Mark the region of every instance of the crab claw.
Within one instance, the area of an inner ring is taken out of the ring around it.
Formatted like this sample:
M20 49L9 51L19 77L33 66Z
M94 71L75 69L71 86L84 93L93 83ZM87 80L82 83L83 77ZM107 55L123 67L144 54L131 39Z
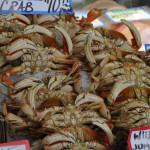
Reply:
M84 47L85 51L85 54L88 61L93 64L96 64L96 61L92 52L91 45L94 35L94 32L89 34L85 44L85 49Z
M35 44L30 40L26 39L19 39L17 40L16 40L6 47L5 46L1 48L6 54L10 54L18 51L24 49L28 49L37 50L37 48Z
M8 112L7 109L7 108L5 101L2 105L2 111L5 117L5 119L9 121L10 123L15 124L15 127L22 127L27 126L27 123L20 117L14 114Z
M133 38L134 41L132 42L136 42L131 44L136 44L134 45L138 48L140 48L142 44L141 39L141 37L136 27L130 22L124 19L121 19L121 22L124 24L129 28L132 35L134 39Z
M27 26L24 30L24 34L35 33L40 33L46 35L50 37L53 37L53 33L47 29L41 26L37 25L31 25Z
M107 136L109 140L109 143L112 144L113 144L114 140L114 136L113 136L112 132L108 126L103 120L97 119L91 123L93 123L93 124L101 128L102 129L103 129Z
M47 22L53 22L58 20L59 18L59 16L55 15L44 15L40 16L37 20L37 23L40 24Z
M31 108L35 109L36 108L35 103L35 97L37 93L44 85L43 83L39 83L39 84L34 85L36 86L31 87L27 95L28 104L29 104Z
M113 105L118 96L121 92L122 91L127 88L130 87L134 86L135 84L135 82L131 81L123 80L121 81L120 81L114 84L113 88L112 88L110 93L107 98L108 101L110 105Z
M107 9L102 9L94 8L90 10L87 15L87 18L82 17L82 19L80 21L80 26L84 26L85 23L90 23L102 15L106 13Z
M100 113L106 118L109 120L111 119L110 113L105 104L103 99L100 97L96 95L88 93L82 93L78 95L75 101L75 105L77 106L82 105L86 103L91 103L93 104L89 104L89 108L92 109L99 109Z
M14 14L2 15L0 17L0 21L4 19L9 20L11 20L16 19L21 21L27 24L27 25L31 24L30 20L24 15L19 15L21 14L12 13Z
M94 20L107 12L107 9L102 9L94 8L92 9L88 12L86 21L89 22L95 21Z
M42 142L42 144L46 145L49 144L47 145L52 144L62 141L63 138L63 141L75 143L75 141L76 140L72 139L73 138L66 135L64 135L60 133L54 133L56 134L49 135L44 138Z
M60 31L66 41L68 49L69 56L70 55L72 54L72 50L73 46L72 41L68 33L60 26L56 25L55 28Z
M32 77L27 77L29 78L26 78L20 81L15 84L14 85L14 89L19 90L26 88L31 87L39 83L43 83L42 82L40 79Z
M17 59L21 57L24 53L22 50L20 51L19 51L9 54L6 55L6 61L12 61ZM5 61L5 63L6 63L6 62Z
M77 106L83 104L84 103L88 103L89 101L92 102L103 102L103 99L100 97L96 95L88 93L82 93L78 95L75 101L75 103Z
M62 83L67 77L67 75L59 75L51 77L48 83L48 89L52 90L53 89Z
M134 109L138 107L144 108L145 109L149 108L149 106L146 102L135 100L131 100L133 101L129 101L126 105L121 107L121 112L126 112L130 110L130 109ZM127 102L127 101L126 100L126 102Z

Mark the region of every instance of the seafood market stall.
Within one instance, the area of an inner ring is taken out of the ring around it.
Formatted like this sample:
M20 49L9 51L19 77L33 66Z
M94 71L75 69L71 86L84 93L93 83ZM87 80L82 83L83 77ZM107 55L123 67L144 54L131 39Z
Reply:
M0 149L30 150L61 150L65 149L72 150L119 150L146 149L150 148L149 142L150 122L150 81L149 76L150 72L149 59L149 51L150 47L147 42L147 51L140 50L143 44L141 34L132 21L124 18L120 18L119 25L129 29L124 33L116 29L117 24L112 24L112 26L101 24L99 27L94 24L100 19L109 11L105 8L91 8L81 18L81 13L73 11L72 1L64 0L55 1L53 0L36 1L4 0L0 5L0 72ZM148 9L144 7L136 9L147 9L147 20L150 20Z

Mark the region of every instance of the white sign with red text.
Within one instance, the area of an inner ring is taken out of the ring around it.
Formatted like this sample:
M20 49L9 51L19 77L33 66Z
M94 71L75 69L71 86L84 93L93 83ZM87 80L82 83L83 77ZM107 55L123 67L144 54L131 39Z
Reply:
M128 139L128 144L129 150L150 150L150 126L144 126L142 127L138 127L130 130L130 133Z
M30 150L29 141L27 140L20 140L22 141L18 141L5 143L0 144L0 150Z

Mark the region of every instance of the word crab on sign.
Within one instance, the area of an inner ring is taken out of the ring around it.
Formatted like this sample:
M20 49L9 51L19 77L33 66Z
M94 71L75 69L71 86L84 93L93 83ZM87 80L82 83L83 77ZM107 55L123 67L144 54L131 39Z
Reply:
M128 142L129 150L150 150L150 126L145 126L141 127L135 128L131 130L130 129L130 133L128 138Z
M4 143L0 144L0 150L30 150L30 148L29 141L27 140L23 140L14 142Z
M0 0L0 13L3 14L13 13L26 14L72 14L72 0Z

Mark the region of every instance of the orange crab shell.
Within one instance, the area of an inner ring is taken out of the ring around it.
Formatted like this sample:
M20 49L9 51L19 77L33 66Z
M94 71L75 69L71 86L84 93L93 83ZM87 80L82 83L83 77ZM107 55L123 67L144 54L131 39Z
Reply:
M106 11L106 10L95 8L92 9L88 12L86 21L88 22L92 22L93 21L97 18L104 14Z
M13 84L13 83L10 77L7 73L0 73L0 82L5 85L8 86L12 86Z
M39 107L38 109L42 110L48 108L55 106L62 106L62 103L60 99L56 97L53 97L49 99L44 101Z

